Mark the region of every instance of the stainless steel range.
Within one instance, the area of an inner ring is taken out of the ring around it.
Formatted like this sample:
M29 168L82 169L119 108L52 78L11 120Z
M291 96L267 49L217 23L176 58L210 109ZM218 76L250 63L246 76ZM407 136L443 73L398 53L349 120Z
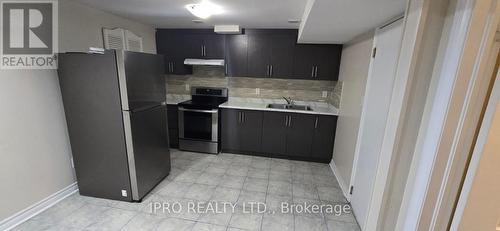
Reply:
M220 152L219 119L219 105L227 101L228 97L228 88L197 87L192 87L191 90L192 99L178 104L179 122L179 149L190 151L211 153L216 154Z

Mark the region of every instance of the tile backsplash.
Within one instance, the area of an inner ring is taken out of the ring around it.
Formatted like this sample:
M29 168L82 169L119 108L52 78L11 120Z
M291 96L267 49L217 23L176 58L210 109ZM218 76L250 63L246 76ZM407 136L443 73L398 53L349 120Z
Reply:
M193 66L193 75L167 75L167 94L190 94L190 86L225 87L229 88L229 97L267 98L272 99L284 97L290 97L295 100L306 101L328 102L339 109L340 99L342 91L342 82L338 81L299 80L287 79L258 78L240 77L225 77L223 67L201 66Z

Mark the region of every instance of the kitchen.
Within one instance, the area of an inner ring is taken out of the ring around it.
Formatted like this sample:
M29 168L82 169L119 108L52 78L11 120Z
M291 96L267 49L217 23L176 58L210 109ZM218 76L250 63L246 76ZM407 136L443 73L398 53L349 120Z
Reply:
M37 6L2 1L4 23L2 31L4 58L12 55L9 49L33 49L29 55L40 55L52 33L49 59L57 59L57 64L39 64L46 68L2 66L2 103L10 113L3 114L0 151L7 155L0 168L5 187L0 212L0 230L230 230L234 231L311 230L325 231L398 230L406 204L413 168L417 168L410 156L391 152L390 147L416 148L417 133L393 137L408 131L418 133L428 106L441 65L449 48L446 31L453 27L442 15L457 9L446 1L413 0L347 1L340 0L244 1L212 0L189 1L77 0L47 0ZM29 18L24 30L17 30L25 19ZM29 30L28 40L17 42Z

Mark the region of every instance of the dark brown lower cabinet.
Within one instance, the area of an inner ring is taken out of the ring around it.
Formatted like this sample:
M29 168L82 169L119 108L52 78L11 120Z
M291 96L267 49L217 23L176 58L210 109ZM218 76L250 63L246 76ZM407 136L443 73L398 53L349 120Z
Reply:
M311 148L313 141L315 115L294 113L289 113L288 124L286 139L286 154L287 156L303 158L309 158L311 153Z
M226 152L284 158L322 162L329 162L332 156L337 116L279 112L230 109L225 108L221 110L221 128L222 150Z
M177 105L167 105L167 119L168 123L169 139L169 143L171 148L177 148L179 147L178 134L178 109Z
M261 153L262 127L262 111L243 110L223 109L221 111L221 134L222 148L223 150L241 153L255 154L257 155Z
M311 158L317 161L324 162L329 162L332 158L335 136L337 120L338 116L317 115L315 120L314 127L314 132L312 144L311 154Z
M279 156L284 156L286 153L286 145L287 123L288 113L274 112L263 112L262 145L262 152L274 157Z

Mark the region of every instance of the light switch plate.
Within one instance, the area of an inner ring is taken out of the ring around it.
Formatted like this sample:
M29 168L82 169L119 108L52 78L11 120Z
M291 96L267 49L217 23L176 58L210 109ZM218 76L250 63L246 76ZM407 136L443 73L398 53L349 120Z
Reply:
M127 191L125 190L121 190L121 193L123 197L127 197Z
M326 91L322 91L322 98L327 98L328 94L328 92Z

